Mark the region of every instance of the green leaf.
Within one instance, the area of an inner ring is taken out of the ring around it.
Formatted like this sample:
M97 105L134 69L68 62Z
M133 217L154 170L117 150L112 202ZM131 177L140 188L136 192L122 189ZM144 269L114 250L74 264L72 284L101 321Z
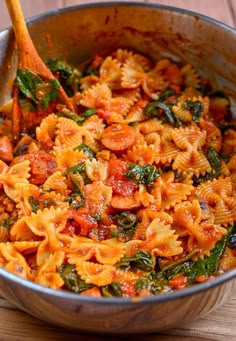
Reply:
M68 96L73 96L73 95L78 89L80 84L80 80L82 76L81 72L77 69L72 67L64 61L60 59L48 59L46 62L48 66L53 73L55 73L59 74L60 81L62 86L66 92Z
M203 175L193 177L194 182L194 186L197 186L201 184L202 182L211 181L219 176L221 171L221 159L215 148L211 146L211 147L208 148L206 152L206 156L212 168L212 171L203 176Z
M116 215L112 218L114 222L117 226L116 228L112 229L111 234L112 237L117 237L123 239L125 242L130 240L133 236L137 225L137 217L135 214L128 211L124 211L119 214Z
M201 275L205 275L209 276L211 275L217 270L220 259L222 256L225 250L225 248L228 242L233 229L232 225L228 230L228 234L223 237L220 241L216 243L215 247L211 252L209 257L205 257L204 259L200 259L200 258L195 262L190 261L177 266L177 267L170 272L168 274L168 279L172 278L172 277L178 273L183 273L183 275L189 277L191 283L192 282L193 282L197 276Z
M89 109L88 109L83 113L80 115L74 114L76 113L71 112L68 110L67 109L62 111L56 114L60 117L66 117L71 119L79 125L81 126L89 117L97 113L96 109L91 108Z
M18 88L26 97L26 98L30 98L33 102L37 104L38 102L37 98L35 97L36 87L39 84L43 84L43 81L41 77L29 70L27 69L21 68L17 70L17 76L16 74L15 84Z
M151 294L156 295L161 293L164 289L164 288L168 288L168 281L161 273L157 273L153 271L154 272L152 272L146 276L144 276L140 277L136 283L136 284L135 288L138 293L143 289L146 288Z
M37 212L39 208L39 202L35 197L31 196L30 195L28 200L30 205L31 205L32 209L33 214L34 213L38 213Z
M77 151L77 149L81 151L82 151L89 156L89 159L91 159L95 158L96 154L89 146L83 143L84 144L82 144L75 148Z
M24 96L29 100L29 98L32 102L22 101L25 99L21 99L20 104L22 108L27 109L27 111L35 111L36 107L32 105L34 103L40 107L40 108L45 109L47 108L49 103L55 100L58 95L60 84L57 79L52 79L47 82L44 82L41 77L29 70L21 68L23 69L18 69L15 81L16 85Z
M82 162L78 164L74 166L73 166L68 169L66 174L72 173L74 174L83 172L86 169L85 162Z
M143 271L148 272L152 271L155 265L155 263L152 255L142 250L138 250L133 257L123 257L120 262L119 266L121 266L126 263L130 263L130 265L139 269Z
M48 107L49 103L54 101L57 97L59 92L60 84L57 79L52 79L47 82L48 83L38 84L36 87L36 96L38 100L38 103L39 107L45 110Z
M207 149L206 156L210 164L213 169L213 177L217 179L221 171L221 159L214 147L213 148L212 146Z
M16 218L12 217L5 219L0 223L0 226L2 226L8 229L10 229L10 228L14 223L16 220Z
M160 175L156 167L152 165L148 164L144 166L140 166L135 164L130 164L129 166L129 170L123 175L125 176L133 181L138 184L153 184L154 180L160 176Z
M57 269L57 273L60 275L64 282L64 288L65 288L72 291L79 293L92 287L92 285L84 283L86 282L84 281L83 281L77 273L75 267L69 264L63 264Z
M101 288L102 295L105 297L123 297L123 292L119 283L117 282L112 282L112 283L108 285Z
M47 59L46 63L48 67L49 67L51 71L55 73L55 72L59 72L61 77L66 80L67 79L71 76L73 71L72 67L62 60L58 58L54 59Z
M191 111L192 115L192 118L194 122L199 123L199 117L203 114L204 110L204 104L200 101L199 100L193 101L189 100L185 100L184 103L185 108Z
M119 214L117 214L114 218L115 221L118 226L123 228L125 229L129 229L133 227L136 224L137 220L137 216L129 211L124 211Z

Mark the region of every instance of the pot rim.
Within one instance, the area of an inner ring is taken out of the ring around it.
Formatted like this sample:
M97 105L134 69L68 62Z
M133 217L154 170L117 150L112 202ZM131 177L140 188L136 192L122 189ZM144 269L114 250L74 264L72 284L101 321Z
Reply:
M100 297L83 296L77 293L48 288L14 274L3 268L0 268L0 279L10 280L13 283L40 294L45 295L49 295L56 298L72 300L77 302L94 303L104 305L110 305L115 304L122 305L137 304L142 305L150 303L159 303L171 301L177 299L184 298L191 295L197 294L218 286L232 279L236 278L236 269L233 269L210 280L203 283L199 283L187 288L159 295L139 297L137 298L113 297L112 298ZM154 8L166 11L169 11L194 17L196 17L217 27L230 32L236 35L236 29L215 19L196 12L172 6L152 3L130 2L114 1L95 3L86 3L67 7L49 11L45 13L39 14L31 17L26 20L27 25L37 22L43 19L63 13L83 9L98 7L103 7L120 6ZM0 38L12 30L11 26L0 31Z

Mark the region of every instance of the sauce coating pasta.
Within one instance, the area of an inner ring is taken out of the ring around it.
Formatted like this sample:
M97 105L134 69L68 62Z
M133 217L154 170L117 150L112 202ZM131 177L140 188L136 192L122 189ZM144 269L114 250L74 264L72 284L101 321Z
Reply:
M59 59L46 61L49 66L77 108L77 113L72 112L60 103L58 96L58 82L46 82L28 70L20 69L16 75L14 100L18 102L18 113L21 123L20 139L14 142L11 132L11 103L7 103L0 108L2 115L0 149L0 266L24 278L54 289L69 290L84 295L111 297L135 297L160 294L180 289L209 280L236 266L236 122L232 115L229 98L224 92L213 88L209 82L201 77L191 64L179 65L167 59L154 61L137 52L119 49L107 56L95 56L90 64L82 71Z

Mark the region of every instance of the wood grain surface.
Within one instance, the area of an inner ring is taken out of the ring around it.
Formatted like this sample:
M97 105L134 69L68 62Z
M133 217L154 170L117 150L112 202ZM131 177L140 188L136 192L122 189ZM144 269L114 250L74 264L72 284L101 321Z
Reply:
M0 297L0 341L25 340L43 340L48 341L55 340L59 341L66 340L74 340L87 341L92 340L96 341L117 340L131 340L134 336L124 336L115 337L100 335L93 335L81 334L72 331L59 328L40 321L19 310L4 299ZM224 306L202 318L174 329L169 330L162 334L152 334L146 335L141 338L144 341L164 340L165 341L180 341L223 340L232 341L236 340L236 293L234 293L231 298ZM162 4L184 8L206 15L236 28L236 0L169 0L147 1L144 0L139 2L153 3L157 2ZM99 2L98 0L89 1L69 0L21 0L24 13L27 18L34 15L45 12L49 10L82 3ZM0 0L0 30L10 25L10 21L4 1Z

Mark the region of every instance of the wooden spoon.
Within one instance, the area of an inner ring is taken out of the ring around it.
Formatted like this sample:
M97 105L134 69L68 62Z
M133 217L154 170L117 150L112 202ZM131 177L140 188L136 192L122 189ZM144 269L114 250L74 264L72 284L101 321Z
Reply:
M55 78L49 68L47 67L38 54L30 37L24 18L21 6L19 0L5 0L7 5L9 14L11 18L17 44L18 54L18 68L23 68L28 69L41 77L46 81ZM17 108L17 92L15 92L12 117L13 123L13 138L18 139L20 132L20 125L19 108ZM63 103L71 110L75 112L72 101L66 94L63 88L61 86L59 90L60 97Z

